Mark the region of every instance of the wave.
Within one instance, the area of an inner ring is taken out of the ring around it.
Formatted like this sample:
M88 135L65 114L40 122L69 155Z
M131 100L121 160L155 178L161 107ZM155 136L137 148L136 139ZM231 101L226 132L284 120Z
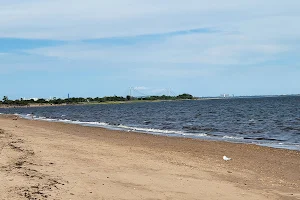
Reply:
M145 128L133 127L122 125L118 125L117 127L128 130L135 131L147 132L152 133L157 133L172 134L183 134L183 132L181 131L169 130L165 130L150 128Z
M97 126L102 127L113 126L109 124L104 122L88 122L80 121L64 120L59 120L59 122L62 122L76 124L90 126Z
M276 139L274 138L260 137L244 137L245 140L250 140L265 141L273 141L284 142L285 140Z
M228 139L239 140L243 140L244 138L245 137L241 137L231 136L226 135L221 138Z
M285 127L281 130L288 131L300 131L300 127Z
M101 127L108 126L110 125L108 123L100 122L95 122L81 121L75 120L77 121L66 119L55 119L43 117L39 117L37 118L33 118L37 120L38 120L54 122L62 122L64 123L75 124L89 126L97 126Z
M92 122L75 120L63 119L57 119L42 117L38 117L34 116L32 119L32 114L30 114L22 115L18 114L20 117L32 120L36 120L54 122L60 122L72 124L76 124L84 126L89 126L106 128L116 130L133 131L138 132L149 133L159 135L177 135L181 136L198 137L205 137L209 135L202 133L197 134L193 133L186 133L182 131L174 130L166 130L151 128L145 128L129 126L124 125L120 124L111 124L104 122Z
M191 125L187 125L189 126L183 126L183 129L190 131L206 131L206 132L219 131L216 129L211 127L207 127L194 125L195 126Z
M262 137L241 137L229 135L215 135L210 133L215 129L201 126L187 126L183 127L183 130L175 130L151 128L146 128L131 126L120 124L112 124L104 122L96 122L84 121L65 119L59 119L49 118L41 116L37 116L30 114L22 114L14 113L23 118L31 120L36 120L52 122L59 122L71 124L77 124L83 126L99 127L114 130L118 130L130 132L130 131L137 132L147 133L155 135L161 135L178 137L182 137L198 139L202 139L220 141L225 141L241 143L249 143L276 148L281 148L299 150L300 148L299 144L295 144L287 143L287 141L272 138ZM146 121L144 122L150 122ZM197 130L197 132L194 131Z

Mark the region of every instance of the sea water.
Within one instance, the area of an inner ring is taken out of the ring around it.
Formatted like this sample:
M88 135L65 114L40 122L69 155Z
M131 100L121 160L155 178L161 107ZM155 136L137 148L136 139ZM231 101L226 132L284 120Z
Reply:
M174 101L148 102L116 104L76 105L71 105L55 107L40 107L18 108L0 109L0 113L4 113L17 114L25 118L32 119L31 113L34 113L34 120L59 121L66 123L72 123L87 126L102 127L117 130L124 130L124 134L129 131L133 131L167 136L180 137L196 138L208 140L216 140L245 143L250 143L277 148L283 148L295 150L300 150L300 96L291 97L248 98L230 98L214 100L196 100Z

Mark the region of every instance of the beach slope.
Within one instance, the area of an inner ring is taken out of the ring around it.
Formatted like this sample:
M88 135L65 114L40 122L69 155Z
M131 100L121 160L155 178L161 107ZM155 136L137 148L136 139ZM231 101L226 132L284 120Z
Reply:
M239 199L251 200L278 199L300 199L300 155L298 151L275 149L253 145L239 144L157 136L131 132L115 131L69 124L18 119L13 116L1 115L0 120L0 199L70 199L74 200L85 199L210 199L234 200ZM229 161L223 161L223 155L233 158Z

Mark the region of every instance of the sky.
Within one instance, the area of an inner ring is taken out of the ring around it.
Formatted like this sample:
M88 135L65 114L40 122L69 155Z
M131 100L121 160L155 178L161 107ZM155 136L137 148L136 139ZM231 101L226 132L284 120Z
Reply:
M299 94L300 90L300 0L226 0L162 0L53 0L0 0L0 97L6 95L11 99L24 98L47 98L51 97L66 98L68 94L77 97L127 96L132 87L132 94L138 96L139 94L160 95L165 91L170 91L174 94L190 93L195 96L217 96L221 94L254 95Z

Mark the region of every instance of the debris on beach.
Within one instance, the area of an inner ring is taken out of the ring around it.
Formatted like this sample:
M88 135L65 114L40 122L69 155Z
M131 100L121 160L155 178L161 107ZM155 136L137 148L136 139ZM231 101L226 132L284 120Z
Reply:
M232 159L224 155L223 158L223 160L228 161Z

